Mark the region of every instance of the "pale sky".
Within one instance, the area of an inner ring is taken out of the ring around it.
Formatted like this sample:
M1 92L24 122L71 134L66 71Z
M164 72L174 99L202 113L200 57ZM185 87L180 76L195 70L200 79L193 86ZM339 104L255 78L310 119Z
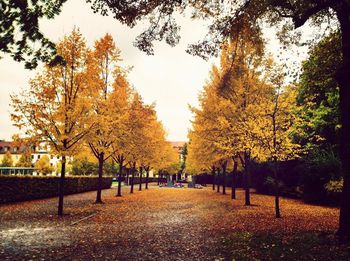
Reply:
M190 127L191 114L188 108L188 104L197 105L198 95L208 77L209 72L213 63L216 59L205 61L198 57L191 56L185 52L187 45L196 42L204 37L206 29L202 21L192 21L188 18L180 18L181 32L181 39L179 44L173 48L163 43L156 44L155 56L148 56L133 46L134 39L144 28L141 24L133 29L123 26L111 17L103 17L98 14L94 14L85 0L72 0L64 4L61 14L52 20L42 22L42 31L53 41L60 40L65 34L69 34L74 26L79 27L82 34L87 39L88 45L92 48L94 41L110 32L121 52L124 66L134 66L129 76L129 81L143 97L146 103L155 102L158 116L163 123L168 133L167 140L178 141L187 140L187 132ZM23 88L28 88L28 80L35 75L35 71L24 70L24 64L15 62L6 55L0 62L0 139L10 140L12 135L18 132L17 128L13 127L10 118L10 94L16 93Z

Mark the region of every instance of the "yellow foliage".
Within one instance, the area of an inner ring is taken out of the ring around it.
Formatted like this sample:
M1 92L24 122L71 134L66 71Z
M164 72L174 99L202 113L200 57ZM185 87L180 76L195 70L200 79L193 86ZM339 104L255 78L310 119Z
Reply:
M213 66L210 74L210 78L199 97L200 107L191 109L195 116L189 136L190 141L189 145L188 168L195 172L206 170L224 161L239 157L243 168L252 157L256 160L269 160L273 159L284 160L296 157L299 152L299 147L292 142L293 125L298 122L295 91L292 86L284 87L280 68L276 67L271 58L263 56L263 45L255 46L250 42L239 38L228 42L224 45L222 50L220 67Z
M48 156L47 155L43 155L35 164L36 171L40 174L46 175L51 173L53 170L53 169L50 164L50 160Z

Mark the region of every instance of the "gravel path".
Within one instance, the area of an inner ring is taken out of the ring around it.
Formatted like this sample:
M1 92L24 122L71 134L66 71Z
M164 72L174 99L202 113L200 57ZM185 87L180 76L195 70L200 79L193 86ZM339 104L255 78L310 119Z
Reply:
M242 231L265 231L270 232L308 230L336 231L338 219L338 209L306 205L294 200L281 199L283 219L276 220L273 216L273 198L268 196L252 195L252 202L256 205L249 207L243 207L243 191L238 192L238 200L232 202L229 195L224 196L207 188L201 190L191 189L158 188L152 185L149 190L137 191L133 194L128 194L128 188L123 188L124 197L115 197L115 189L103 190L104 205L94 205L95 191L65 197L65 214L62 218L56 217L57 199L55 198L4 205L0 206L0 260L224 260L229 259L229 254L224 246L226 236L233 232Z

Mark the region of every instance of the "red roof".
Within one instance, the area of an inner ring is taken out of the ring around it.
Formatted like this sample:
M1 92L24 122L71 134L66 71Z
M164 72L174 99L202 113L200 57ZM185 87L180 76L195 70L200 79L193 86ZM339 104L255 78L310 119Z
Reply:
M24 152L26 148L23 144L20 144L20 145L17 143L9 141L0 141L0 154L5 154L9 151L12 154L20 154Z

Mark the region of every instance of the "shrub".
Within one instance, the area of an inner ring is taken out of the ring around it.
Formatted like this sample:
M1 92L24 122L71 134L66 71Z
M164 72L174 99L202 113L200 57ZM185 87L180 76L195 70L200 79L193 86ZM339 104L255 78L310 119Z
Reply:
M60 177L44 176L0 176L0 203L14 202L28 200L58 196L59 181ZM65 184L65 194L73 194L88 191L97 190L97 177L66 177ZM112 178L103 178L102 188L106 189L111 187L112 182Z
M319 149L314 151L305 159L304 163L301 168L302 174L300 183L302 188L303 194L303 198L306 202L317 203L331 203L328 198L329 194L326 189L326 184L333 180L341 180L341 166L339 158L330 147L326 149Z
M326 188L327 192L332 193L341 193L343 188L343 179L339 180L330 180L325 186L325 190Z

